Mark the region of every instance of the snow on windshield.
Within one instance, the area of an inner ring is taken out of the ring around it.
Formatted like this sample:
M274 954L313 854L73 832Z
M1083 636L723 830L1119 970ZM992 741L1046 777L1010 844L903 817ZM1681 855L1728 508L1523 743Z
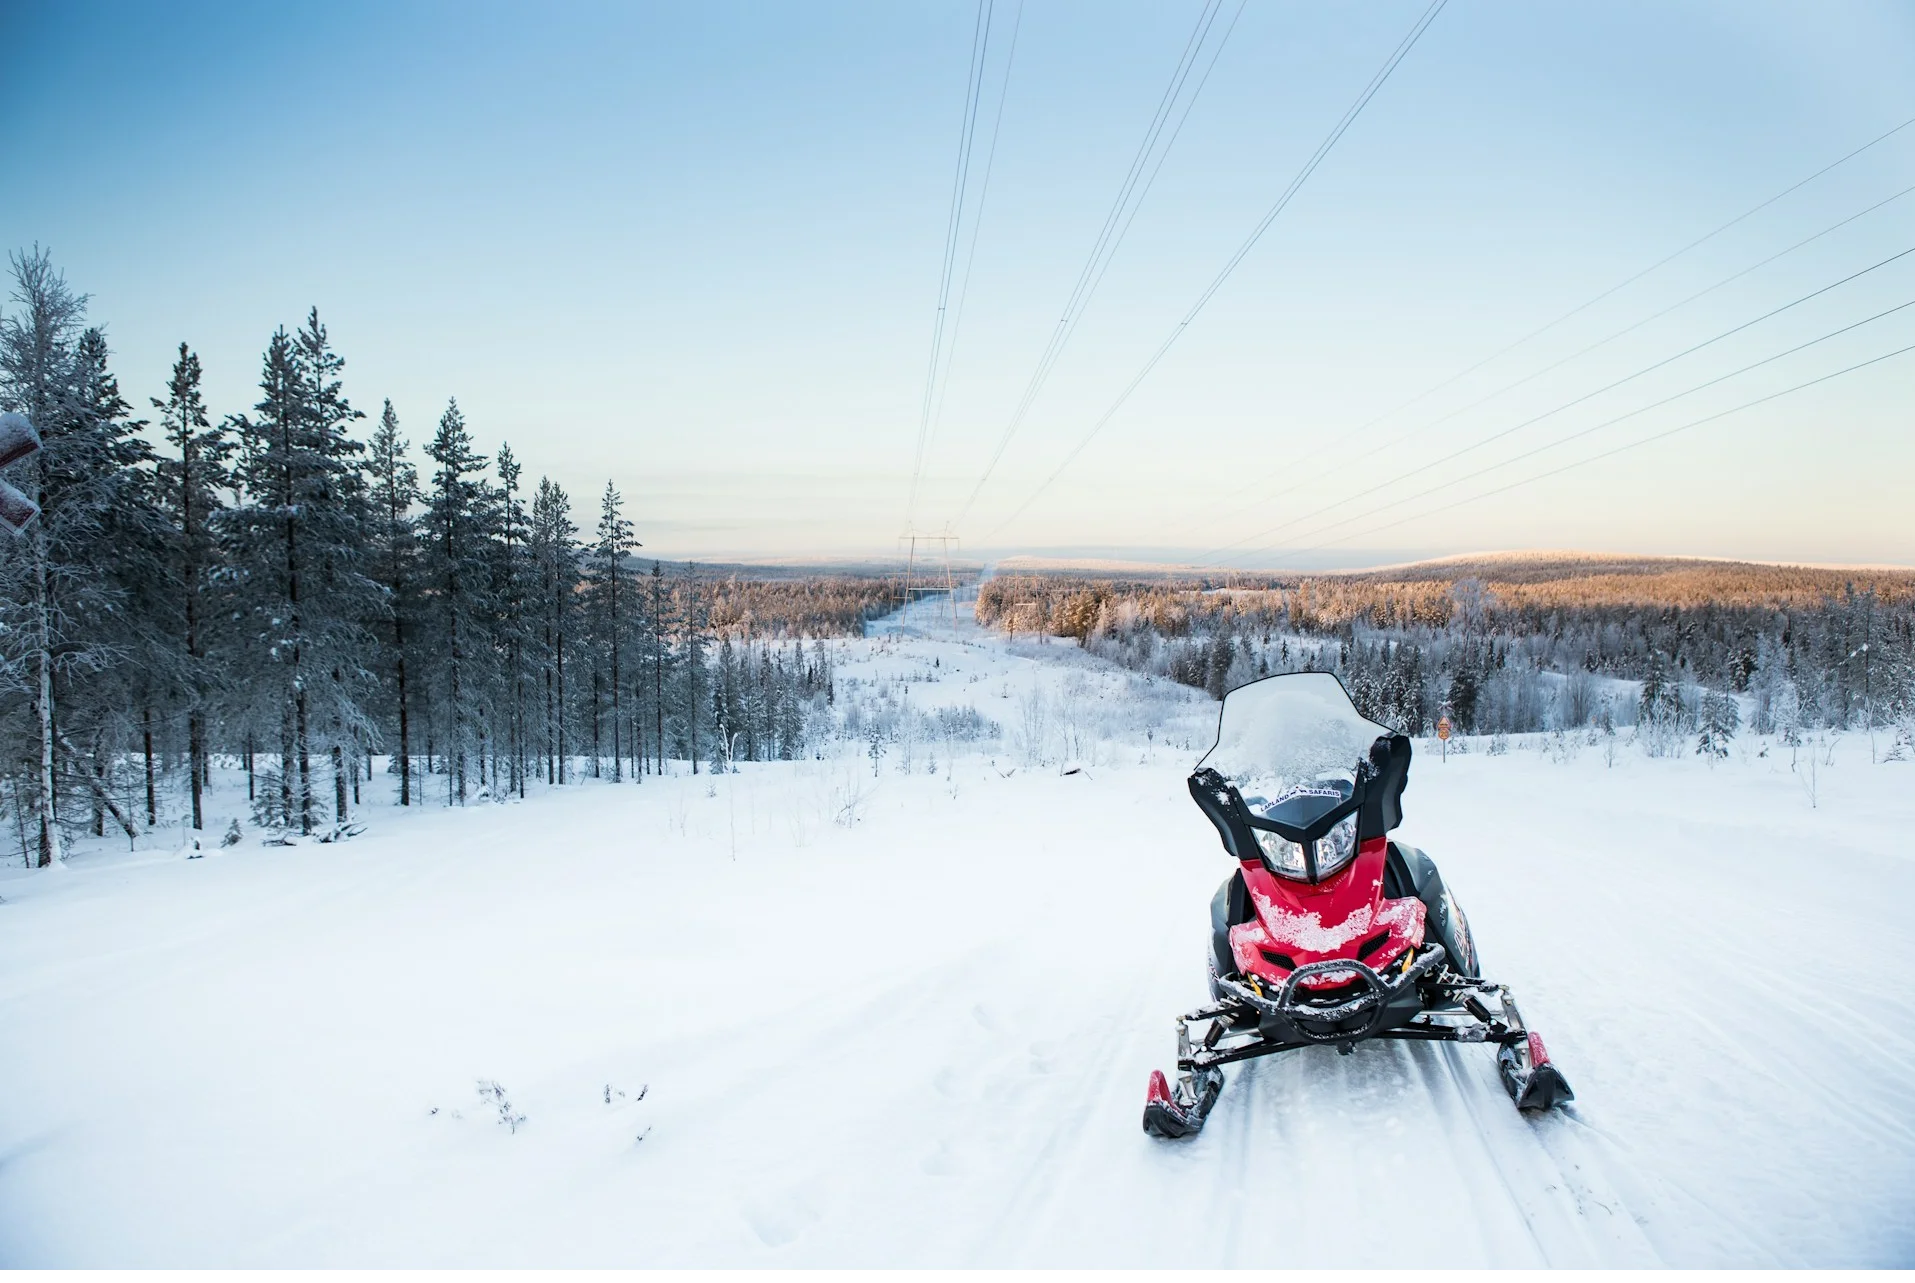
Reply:
M1353 781L1355 770L1378 737L1393 734L1388 728L1360 717L1338 679L1329 673L1298 673L1266 678L1237 688L1225 695L1217 742L1198 765L1215 769L1237 786L1252 809L1262 812L1292 797L1323 793L1327 803L1333 796L1349 797L1349 791L1329 784L1332 780Z

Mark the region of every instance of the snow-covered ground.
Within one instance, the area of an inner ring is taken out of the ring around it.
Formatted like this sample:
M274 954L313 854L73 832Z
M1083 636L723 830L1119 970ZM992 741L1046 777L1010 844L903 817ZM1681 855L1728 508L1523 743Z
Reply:
M1385 1043L1237 1065L1203 1136L1184 1144L1153 1141L1138 1127L1147 1071L1172 1062L1172 1016L1201 1000L1208 898L1229 864L1183 785L1214 704L1095 663L1067 644L1015 646L933 624L928 603L913 627L847 647L842 696L975 708L1005 731L986 753L932 742L856 756L537 793L520 804L368 810L369 831L350 842L209 852L83 850L66 872L0 877L0 1265L1854 1265L1915 1264L1915 1007L1902 972L1915 950L1915 764L1873 764L1853 736L1818 771L1816 807L1782 750L1745 741L1720 765L1586 746L1438 758L1419 744L1401 835L1435 854L1469 913L1490 972L1511 983L1579 1094L1568 1111L1532 1120L1513 1111L1484 1048Z

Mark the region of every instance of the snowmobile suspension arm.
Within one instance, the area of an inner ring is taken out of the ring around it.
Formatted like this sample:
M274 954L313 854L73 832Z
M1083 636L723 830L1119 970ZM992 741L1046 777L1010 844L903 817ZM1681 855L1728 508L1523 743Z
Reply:
M1319 1035L1290 1038L1268 1034L1261 1026L1267 1016L1321 1018L1316 1012L1284 1000L1273 1001L1226 981L1226 990L1234 998L1186 1014L1178 1020L1178 1068L1197 1070L1316 1045L1334 1044L1345 1047L1368 1038L1517 1045L1528 1035L1504 987L1464 978L1443 968L1443 950L1437 945L1391 984L1386 981L1374 993L1379 1002L1390 991L1418 981L1428 994L1441 996L1456 1005L1419 1015L1406 1024L1380 1029L1353 1030L1341 1037ZM1480 994L1496 995L1504 1010L1501 1019L1481 1000ZM1437 1013L1467 1017L1467 1023L1451 1024L1429 1018ZM1209 1022L1209 1028L1193 1043L1189 1033L1191 1023ZM1238 1023L1251 1027L1231 1031L1230 1025ZM1332 1015L1347 1014L1340 1007Z
M1274 1042L1253 1033L1246 1041L1201 1040L1179 1055L1178 1068L1182 1070L1201 1069L1325 1044L1308 1042ZM1463 1026L1413 1023L1376 1032L1369 1038L1397 1040L1470 1043L1479 1042L1495 1045L1515 1045L1527 1037L1522 1031L1504 1029L1499 1032L1479 1024ZM1213 1030L1223 1026L1221 1018Z

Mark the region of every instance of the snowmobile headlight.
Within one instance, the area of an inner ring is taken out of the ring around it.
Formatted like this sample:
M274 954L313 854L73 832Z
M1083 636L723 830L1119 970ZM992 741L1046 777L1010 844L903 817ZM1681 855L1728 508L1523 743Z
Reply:
M1267 861L1276 873L1293 878L1302 879L1308 876L1303 846L1269 831L1258 831L1256 835L1258 843Z
M1353 813L1332 827L1315 845L1316 876L1319 880L1339 871L1350 863L1357 850L1356 830L1357 816Z

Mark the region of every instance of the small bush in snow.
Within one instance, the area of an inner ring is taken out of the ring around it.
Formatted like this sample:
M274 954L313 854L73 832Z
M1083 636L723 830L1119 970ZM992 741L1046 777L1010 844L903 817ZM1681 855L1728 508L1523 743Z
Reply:
M527 1121L524 1114L516 1112L507 1095L506 1089L495 1080L477 1080L477 1090L482 1107L496 1109L498 1124L507 1126L514 1135L519 1127Z
M861 820L861 811L868 794L854 776L833 784L828 804L833 823L839 827L852 828Z

